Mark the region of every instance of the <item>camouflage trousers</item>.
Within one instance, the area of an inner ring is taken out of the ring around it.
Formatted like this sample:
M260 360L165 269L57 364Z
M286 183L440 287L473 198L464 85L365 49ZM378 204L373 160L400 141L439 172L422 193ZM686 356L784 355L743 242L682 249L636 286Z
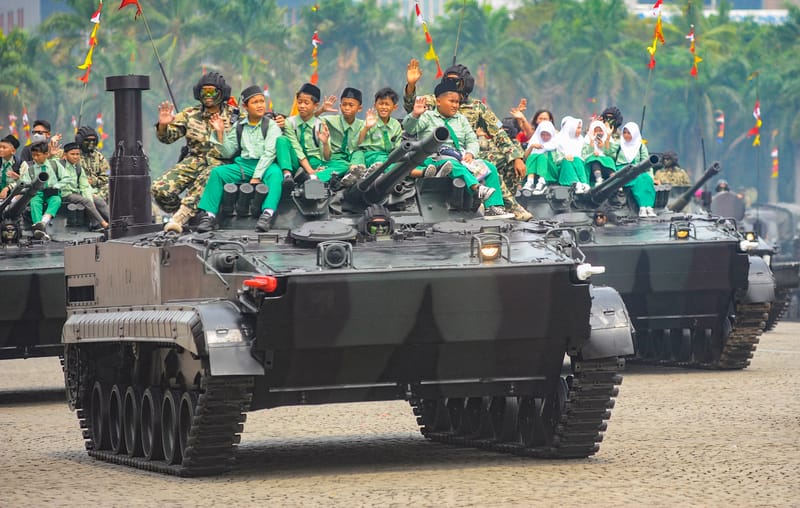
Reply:
M151 191L154 201L165 213L174 213L182 205L187 207L193 211L197 212L197 205L208 180L210 170L223 162L209 157L188 156L175 166L168 170L152 184ZM180 196L185 190L185 194L182 199Z

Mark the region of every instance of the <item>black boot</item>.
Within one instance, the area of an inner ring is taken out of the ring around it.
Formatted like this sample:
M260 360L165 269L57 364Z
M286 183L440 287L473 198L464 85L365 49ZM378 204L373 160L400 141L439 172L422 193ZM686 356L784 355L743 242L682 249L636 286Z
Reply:
M217 221L216 217L212 216L203 210L196 227L197 232L202 233L210 232L219 228L219 225Z

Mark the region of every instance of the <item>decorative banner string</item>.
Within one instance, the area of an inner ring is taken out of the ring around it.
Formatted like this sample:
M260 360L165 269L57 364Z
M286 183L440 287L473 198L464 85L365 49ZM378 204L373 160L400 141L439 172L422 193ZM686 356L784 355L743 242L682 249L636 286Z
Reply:
M434 60L437 67L436 79L440 78L444 75L439 62L439 58L435 51L432 38L428 29L427 24L422 15L420 7L418 2L415 2L415 11L418 23L422 26L425 36L426 43L430 46L424 56L425 60Z

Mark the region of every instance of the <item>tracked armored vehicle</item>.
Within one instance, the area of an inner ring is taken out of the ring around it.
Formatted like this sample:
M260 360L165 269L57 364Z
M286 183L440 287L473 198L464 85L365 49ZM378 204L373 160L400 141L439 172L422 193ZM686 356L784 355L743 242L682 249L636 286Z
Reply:
M629 311L635 327L636 360L654 364L723 369L742 369L748 365L766 321L774 295L774 282L769 267L762 257L750 253L758 244L746 240L738 230L736 221L707 214L685 214L681 212L697 189L721 169L715 162L697 183L666 207L670 193L664 186L657 192L656 207L659 211L657 218L639 218L634 202L623 186L641 173L660 163L660 155L654 154L646 161L620 170L604 182L582 195L567 187L550 187L545 195L522 194L519 199L538 218L546 218L577 231L580 247L589 263L606 266L606 273L594 277L595 282L609 285L619 291Z
M219 216L224 228L210 233L176 235L157 232L112 230L112 240L69 247L66 252L67 320L63 333L68 402L77 412L89 454L98 459L181 476L211 475L230 468L247 411L280 406L382 400L408 400L424 435L432 440L536 457L581 458L596 453L621 381L622 357L633 353L630 321L615 290L591 286L588 278L602 269L584 263L574 230L543 223L514 223L482 220L460 181L437 177L407 182L406 175L449 136L444 127L428 139L404 142L381 168L349 189L335 189L312 179L284 193L272 231L254 234L253 187L228 188L230 203ZM124 152L131 185L147 188L147 175L140 128L116 144ZM135 97L144 86L143 76L114 77L116 94ZM115 133L125 132L119 124L140 124L138 111L117 102ZM128 215L145 225L150 204L132 202ZM566 354L571 361L568 374L561 374ZM125 188L112 186L112 199Z
M37 239L31 234L30 218L26 208L36 192L40 190L50 176L45 172L41 172L31 185L19 184L0 205L0 286L3 290L0 294L0 359L25 358L35 356L58 356L62 353L61 333L66 317L66 307L64 285L63 251L66 245L90 239L96 242L104 237L102 233L90 231L81 207L67 212L66 208L51 222L48 239Z

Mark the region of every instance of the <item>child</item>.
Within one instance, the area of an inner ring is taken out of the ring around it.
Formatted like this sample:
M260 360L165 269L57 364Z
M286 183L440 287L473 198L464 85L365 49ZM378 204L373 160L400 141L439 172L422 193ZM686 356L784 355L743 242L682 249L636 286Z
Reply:
M240 102L247 114L246 118L240 118L224 135L225 122L220 115L212 115L210 122L216 133L216 139L211 138L224 158L235 158L233 163L214 167L210 172L208 181L197 207L205 213L196 227L198 232L208 232L218 227L216 216L222 199L224 185L228 183L249 183L255 185L264 182L268 188L268 193L262 205L262 211L256 226L256 231L266 232L270 229L282 191L282 171L275 161L276 154L275 149L277 139L281 133L279 127L266 117L267 105L262 89L254 85L243 90Z
M60 163L56 159L48 160L49 148L47 141L41 141L29 145L32 161L22 163L20 167L20 183L32 183L41 172L46 172L49 177L43 188L36 193L30 203L31 216L33 224L33 234L36 239L43 240L49 240L49 236L46 231L46 227L57 213L61 205L62 201L59 190L60 186L59 177L64 171Z
M284 135L289 142L291 149L288 154L291 168L296 171L303 169L302 173L296 175L298 181L307 178L318 178L317 173L318 169L322 169L325 161L320 143L326 143L329 138L329 132L324 122L315 116L321 97L321 92L318 87L310 83L305 83L300 88L295 96L298 111L297 115L287 118L284 127ZM281 149L277 154L278 159L283 159L287 155Z
M360 133L364 127L364 120L357 119L356 114L362 110L362 91L347 86L343 91L340 98L340 114L322 117L330 134L328 143L323 143L323 153L329 153L328 162L325 169L319 172L318 176L321 181L328 181L333 174L343 175L350 170L355 170L358 175L363 175L365 168L364 152L358 150L359 138Z
M559 181L554 158L554 152L556 148L555 137L556 132L553 123L548 120L543 120L538 125L529 142L526 152L526 181L522 188L537 194L543 194L546 188L546 184Z
M582 151L582 155L585 165L595 180L595 185L602 183L604 178L609 176L617 169L613 159L609 154L612 149L610 134L608 129L604 123L598 120L594 120L590 124Z
M374 108L367 111L364 127L359 135L358 142L358 149L363 151L365 164L368 167L385 162L392 151L399 146L402 136L402 127L399 121L391 116L398 106L399 94L392 89L387 87L379 90L375 95Z
M555 161L558 168L558 184L568 186L575 184L575 193L584 193L590 189L587 170L581 156L584 143L582 135L582 120L567 115L562 121L562 129L556 137L556 147Z
M61 185L60 189L62 202L71 203L77 203L83 205L96 222L103 230L108 228L109 211L106 202L99 196L95 194L88 180L88 176L81 166L81 148L78 143L72 142L64 145L64 170L61 174Z
M484 217L493 219L514 217L505 211L500 190L500 182L495 165L482 161L490 169L485 178L485 185L480 184L476 178L466 166L474 161L474 156L479 150L477 137L466 117L459 112L461 98L457 82L446 79L437 85L434 92L436 99L436 110L428 110L425 96L416 98L412 112L404 119L403 124L405 131L421 139L433 132L435 128L445 126L450 132L450 139L441 146L461 154L461 161L454 159L445 159L435 160L429 157L423 164L432 164L443 170L448 164L451 168L447 176L463 179L470 191L476 193L484 206Z
M15 152L19 147L20 143L16 137L10 134L0 140L0 200L5 199L16 184L19 177L19 170L21 162L16 156Z
M649 153L642 140L638 125L634 122L628 122L623 126L621 143L616 152L615 161L618 170L629 165L637 164L649 158ZM657 217L653 208L656 196L651 168L649 171L642 173L624 187L630 187L633 196L639 207L639 217Z

